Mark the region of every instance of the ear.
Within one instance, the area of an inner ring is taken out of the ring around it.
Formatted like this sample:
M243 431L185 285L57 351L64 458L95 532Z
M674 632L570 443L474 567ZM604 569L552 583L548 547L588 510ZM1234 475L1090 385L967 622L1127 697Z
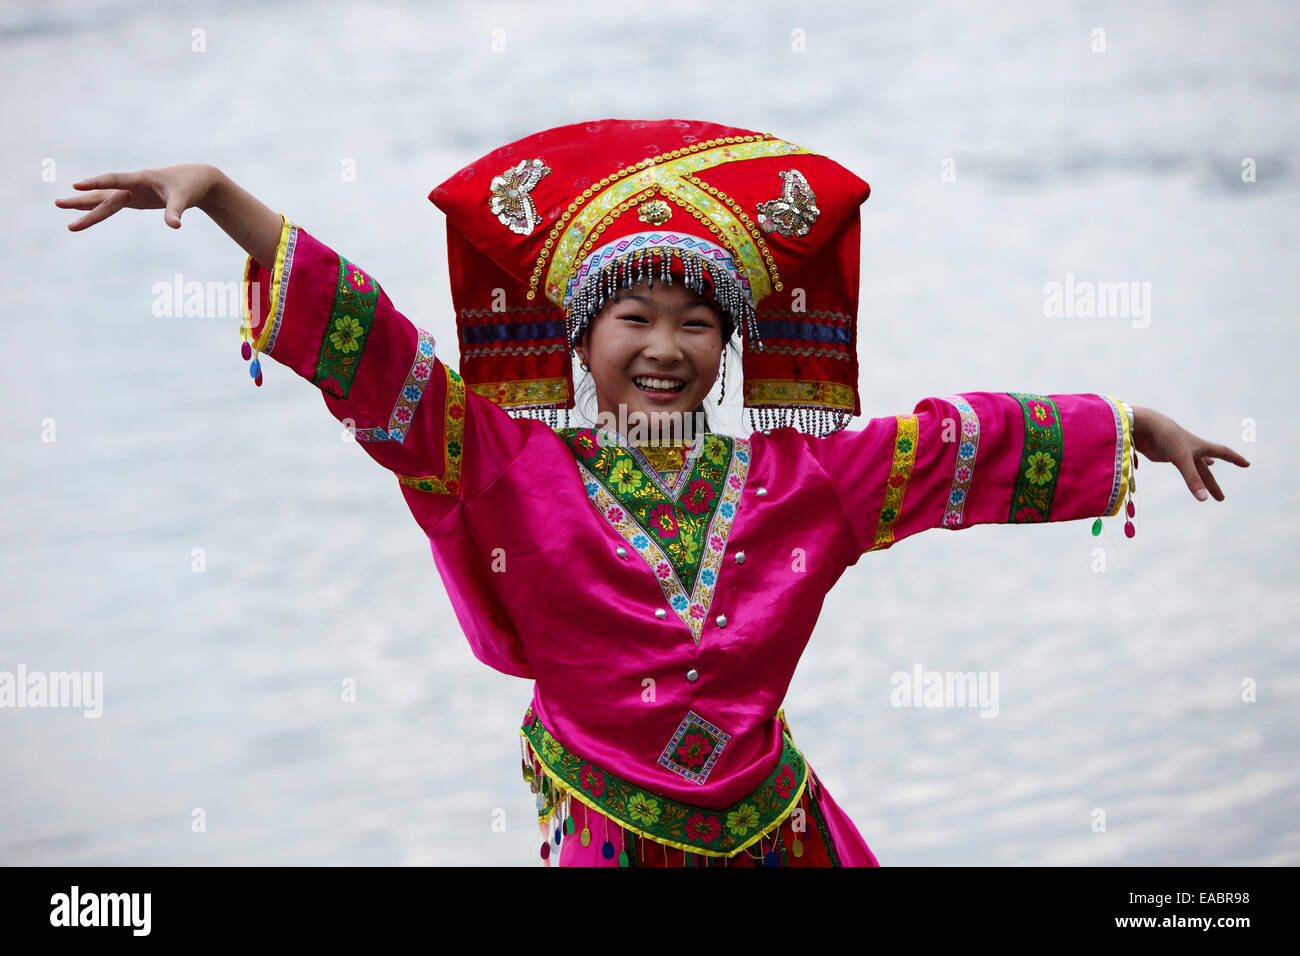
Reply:
M582 364L589 364L588 360L587 351L589 344L591 331L590 322L584 331L579 343L575 345L575 352L578 356Z

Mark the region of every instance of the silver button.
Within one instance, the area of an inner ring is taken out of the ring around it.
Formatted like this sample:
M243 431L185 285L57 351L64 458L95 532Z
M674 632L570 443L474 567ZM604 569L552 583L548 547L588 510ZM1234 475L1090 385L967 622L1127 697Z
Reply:
M727 623L727 619L725 615L719 614L716 619L716 623L719 628L725 627Z
M742 551L735 553L734 559L737 564L743 564L745 560L745 553Z
M768 490L764 487L760 487L756 489L755 495L759 496L766 496Z
M698 671L693 668L687 672L686 677L688 681L693 683L698 679L699 675Z
M663 608L659 608L655 610L655 615L658 619L663 620L666 616L666 612Z
M627 552L626 548L622 546L618 546L616 549L616 554L621 558L627 559Z

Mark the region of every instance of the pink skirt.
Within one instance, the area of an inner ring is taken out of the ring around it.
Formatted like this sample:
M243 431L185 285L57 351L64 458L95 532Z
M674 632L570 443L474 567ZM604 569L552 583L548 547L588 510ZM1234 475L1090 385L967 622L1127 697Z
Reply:
M559 830L559 866L876 866L880 865L855 826L826 791L809 765L809 782L802 805L808 810L803 816L804 826L796 833L793 813L774 834L730 858L709 857L664 846L625 830L604 815L575 800L569 803L572 831L567 820ZM555 842L553 836L547 856L547 866L554 858ZM587 845L579 838L585 827L588 832ZM627 862L620 863L621 852Z

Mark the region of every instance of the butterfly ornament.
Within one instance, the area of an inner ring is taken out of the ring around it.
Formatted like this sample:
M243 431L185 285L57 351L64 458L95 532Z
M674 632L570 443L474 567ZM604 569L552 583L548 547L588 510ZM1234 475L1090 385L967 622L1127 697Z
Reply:
M809 228L817 218L820 212L816 205L816 197L804 176L797 170L780 170L783 185L780 198L767 201L757 204L759 226L767 233L775 231L786 237L801 237L807 234Z

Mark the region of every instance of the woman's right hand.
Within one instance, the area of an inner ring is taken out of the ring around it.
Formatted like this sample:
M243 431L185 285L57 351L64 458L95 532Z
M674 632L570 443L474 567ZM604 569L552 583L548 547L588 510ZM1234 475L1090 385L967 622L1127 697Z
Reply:
M221 173L216 167L208 164L182 164L158 169L146 169L133 172L101 174L73 183L74 189L86 191L75 196L54 200L57 207L90 211L67 227L72 231L80 231L107 218L123 208L146 209L164 208L164 222L175 230L181 227L181 213L186 209L200 204Z

